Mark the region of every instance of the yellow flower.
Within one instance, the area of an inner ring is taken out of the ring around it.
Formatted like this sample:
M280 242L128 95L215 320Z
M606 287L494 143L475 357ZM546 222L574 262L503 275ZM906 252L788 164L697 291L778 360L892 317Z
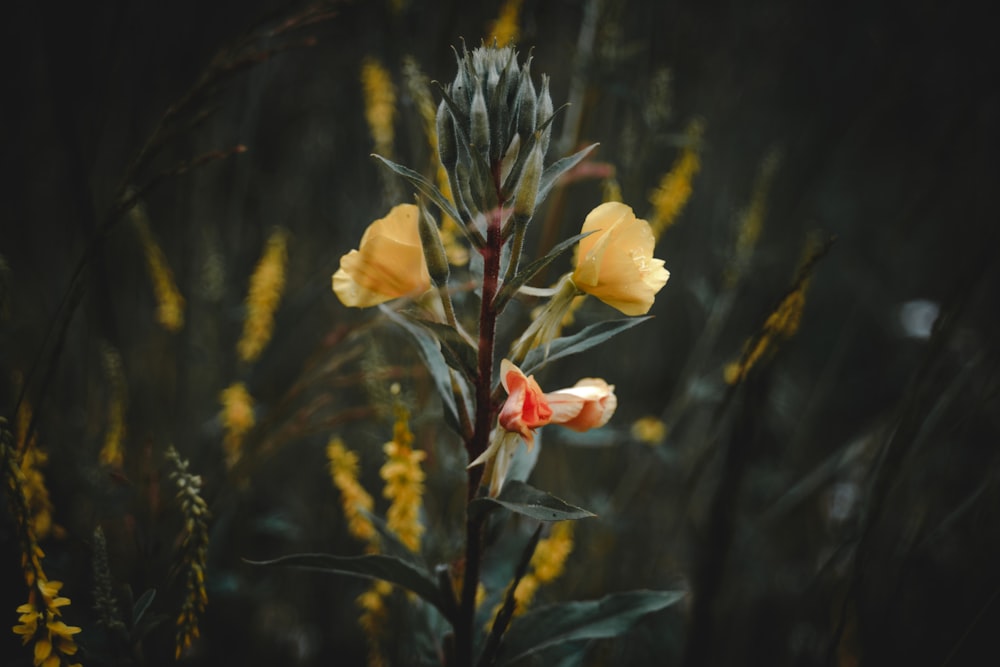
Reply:
M588 214L581 232L594 232L580 241L572 279L578 288L630 316L646 314L651 307L655 296L668 280L669 272L663 267L663 260L652 258L655 239L648 223L644 220L636 218L631 208L619 202L609 202L600 205Z
M340 267L332 279L333 290L344 305L351 307L368 307L396 298L408 295L418 295L430 289L430 279L419 234L418 221L419 212L415 204L396 205L387 216L371 223L363 235L358 250L352 250L341 258Z
M220 416L225 428L224 447L227 465L231 467L237 463L241 456L244 437L253 427L255 423L253 399L243 383L234 383L221 392L220 398L223 408Z
M288 232L281 228L276 228L268 239L265 250L252 275L246 300L246 314L243 331L237 347L241 360L251 362L257 359L271 337L274 324L274 315L282 296L285 284L285 267L287 263L287 254Z
M370 550L374 551L378 545L378 534L367 513L374 509L374 500L358 481L359 463L357 454L347 449L340 438L336 437L330 440L326 450L331 476L335 485L341 493L342 505L350 534L368 544Z

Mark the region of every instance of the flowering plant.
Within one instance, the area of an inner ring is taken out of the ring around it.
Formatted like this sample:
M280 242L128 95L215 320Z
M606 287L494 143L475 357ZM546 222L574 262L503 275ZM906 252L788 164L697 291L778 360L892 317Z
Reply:
M669 275L661 260L652 257L655 240L649 225L622 203L602 203L587 216L581 232L535 260L522 264L526 230L538 207L560 177L580 162L595 146L545 166L554 112L546 76L537 88L530 74L530 60L520 65L514 48L481 47L457 56L457 75L443 88L436 114L437 148L449 195L419 173L383 157L375 156L417 190L419 203L398 205L366 229L358 248L344 255L331 284L338 299L349 308L375 306L413 337L441 398L445 420L464 442L467 466L465 553L433 572L410 556L418 542L411 539L407 559L386 552L353 557L289 555L267 563L305 566L384 580L418 594L444 618L446 630L438 639L446 665L500 664L541 649L532 621L510 622L530 589L559 567L538 565L533 575L526 574L534 552L567 551L548 543L539 547L540 528L525 546L510 586L496 593L496 606L478 603L488 526L497 523L499 508L543 522L577 519L594 515L524 483L531 464L515 465L520 454L536 448L537 430L552 423L581 432L606 425L618 405L613 385L600 378L582 378L574 386L545 393L534 376L552 360L586 351L642 321ZM578 639L614 636L644 614L678 601L679 593L646 591L616 596L608 624L593 624L600 615L609 616L607 604L578 608L560 623ZM575 270L561 278L543 310L503 356L497 325L512 300L530 292L524 287L550 263L576 248ZM452 272L438 223L424 205L425 200L456 222L480 260L471 271L478 298L455 299L463 291L451 284ZM579 295L591 295L631 317L587 326L573 336L560 336L563 317L570 303ZM338 486L363 500L351 509L352 522L363 521L372 502L352 486L344 452L335 449ZM420 460L410 457L393 466L422 483L422 474L411 472ZM379 587L365 597L366 615L376 612ZM410 453L408 436L389 444ZM475 303L471 318L462 310ZM384 530L383 542L397 539ZM414 299L418 308L404 307Z

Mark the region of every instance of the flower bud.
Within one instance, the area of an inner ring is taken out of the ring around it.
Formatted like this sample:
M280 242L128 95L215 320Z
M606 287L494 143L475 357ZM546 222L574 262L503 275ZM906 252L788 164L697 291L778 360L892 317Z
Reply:
M454 119L446 104L443 100L438 107L436 119L437 144L440 162L447 169L451 169L456 164L458 156L455 132Z
M554 112L553 104L549 90L549 77L543 74L541 92L538 94L536 124L540 126L551 118ZM542 132L541 141L543 156L547 151L551 135L552 127L550 122Z
M489 119L485 99L481 89L478 85L473 96L470 111L470 142L474 150L478 151L484 156L488 155L490 142L489 125Z
M443 246L437 224L434 221L427 210L421 206L419 221L419 235L429 275L433 283L438 287L445 286L449 277L450 269L446 253Z
M535 209L539 186L543 169L543 150L538 140L531 151L524 166L518 187L515 194L514 213L516 219L523 219L525 223L532 215Z
M531 80L529 71L530 59L523 65L520 84L517 95L518 112L517 129L518 134L528 138L534 132L536 125L536 115L537 97L534 86Z

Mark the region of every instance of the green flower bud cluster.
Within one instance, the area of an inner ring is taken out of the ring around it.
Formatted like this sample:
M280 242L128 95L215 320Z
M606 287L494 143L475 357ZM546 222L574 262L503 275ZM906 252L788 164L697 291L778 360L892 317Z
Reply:
M459 211L468 222L480 213L513 203L516 217L526 221L533 213L543 169L543 159L549 145L553 108L547 76L543 75L541 85L537 90L530 76L530 57L520 66L517 52L511 47L484 46L456 55L457 73L453 81L443 88L443 99L437 111L437 125L439 158L448 174L452 192Z

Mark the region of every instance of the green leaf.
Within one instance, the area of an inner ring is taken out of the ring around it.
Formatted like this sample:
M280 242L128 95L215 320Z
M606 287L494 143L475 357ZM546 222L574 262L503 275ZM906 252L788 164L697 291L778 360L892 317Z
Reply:
M413 323L428 330L441 344L441 351L449 365L459 371L472 383L478 371L478 363L477 350L450 325L421 319L404 314Z
M156 595L156 589L151 589L146 590L135 603L133 606L133 611L132 628L139 625L143 617L152 603Z
M496 507L503 507L511 511L542 521L557 521L578 519L597 516L588 511L570 504L558 498L517 480L506 482L497 498L486 497L475 499L469 506L470 515L479 512L484 513Z
M574 167L600 144L596 143L582 149L573 155L561 159L553 163L543 171L535 204L543 202L555 184L559 177Z
M452 388L450 368L446 362L440 348L440 342L428 331L410 322L405 317L383 304L378 307L391 320L408 332L417 344L418 352L427 367L442 401L445 416L449 424L456 432L461 433L460 422L458 416L456 399Z
M643 616L666 608L683 599L687 593L680 591L661 591L639 590L608 595L600 600L571 602L552 605L527 612L512 625L501 648L497 664L503 666L515 664L519 661L539 654L551 648L563 646L567 643L616 637L627 631Z
M537 371L549 362L585 351L640 323L649 320L653 316L646 316L604 321L589 325L576 334L568 337L561 337L554 340L547 346L541 346L533 349L528 353L522 366L523 372L527 375Z
M453 622L455 617L455 601L447 598L439 588L435 579L427 570L414 563L392 556L376 554L348 557L326 554L307 553L289 555L266 561L254 561L243 559L249 564L261 566L279 566L360 577L384 580L413 592L438 609L448 620Z
M592 232L576 235L565 240L554 247L544 256L533 261L522 269L509 281L505 283L495 298L495 307L497 311L501 311L519 289L550 263Z
M372 154L390 169L407 180L425 196L432 200L444 213L456 220L463 220L455 208L433 183L417 172L409 168L394 162L376 154Z

